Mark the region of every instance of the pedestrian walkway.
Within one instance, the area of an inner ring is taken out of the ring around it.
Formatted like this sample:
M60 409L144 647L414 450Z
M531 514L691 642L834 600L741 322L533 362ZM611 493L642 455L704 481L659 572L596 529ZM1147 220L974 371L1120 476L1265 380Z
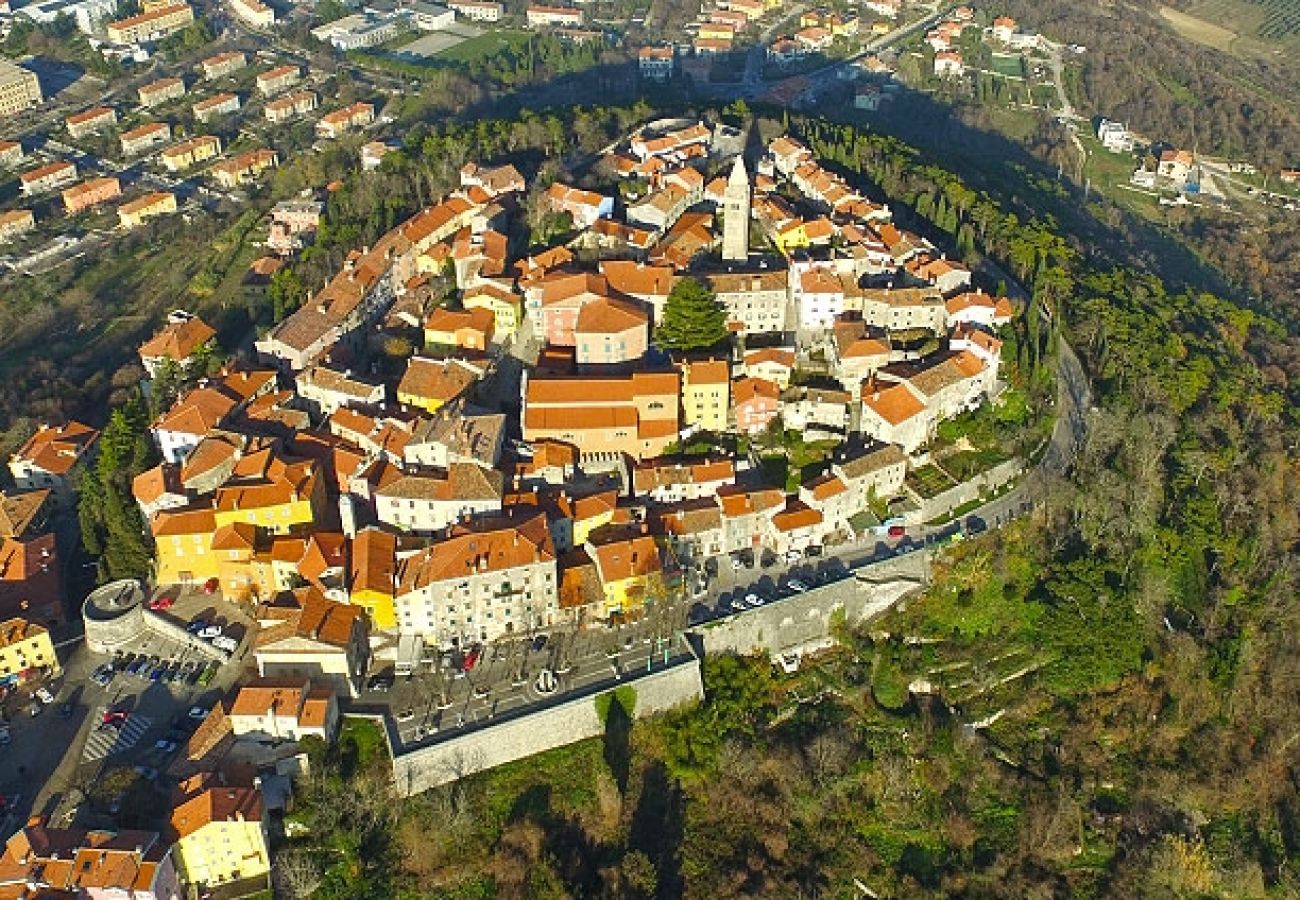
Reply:
M87 739L83 754L85 760L91 762L97 761L114 754L120 753L133 748L152 724L151 718L132 714L120 728L109 726L97 727Z

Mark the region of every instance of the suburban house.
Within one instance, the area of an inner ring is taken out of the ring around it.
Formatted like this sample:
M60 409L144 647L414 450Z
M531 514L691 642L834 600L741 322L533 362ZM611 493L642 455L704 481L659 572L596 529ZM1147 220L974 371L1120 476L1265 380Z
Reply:
M19 180L23 196L30 197L73 183L77 176L77 168L74 162L66 161L56 161L21 174Z
M72 215L108 201L121 195L121 186L117 177L99 177L86 180L63 190L61 195L67 214Z
M353 129L362 127L374 121L375 113L373 104L362 102L357 102L343 108L326 114L317 122L317 134L324 138L336 138Z
M203 135L188 139L163 150L161 154L161 160L165 168L171 173L181 171L208 159L216 157L221 151L221 143L219 137L212 135Z
M186 92L185 84L180 78L172 77L166 77L141 86L138 90L138 94L141 105L147 108L161 105L170 101L184 96Z
M317 94L309 90L302 90L268 101L263 108L264 117L270 122L274 124L280 123L315 110L319 102Z
M551 26L577 26L582 24L584 20L584 14L581 9L570 7L561 7L532 4L526 8L526 18L528 26L532 28Z
M278 165L279 157L276 151L263 148L245 152L215 165L211 168L211 173L222 187L231 189L253 180L263 171Z
M233 113L240 109L240 99L238 95L228 92L222 92L194 103L192 109L195 119L201 123L208 123L221 116Z
M33 212L29 209L16 209L0 213L0 242L6 242L27 233L35 229L35 218Z
M675 55L672 47L641 47L638 52L638 63L640 75L645 78L657 81L665 81L669 79L673 72L675 61Z
M255 80L257 90L265 96L269 97L281 92L296 84L301 80L302 74L300 67L296 65L283 65L271 69L258 75Z
M73 421L61 426L42 425L9 459L9 470L18 491L51 489L57 502L62 506L71 500L77 467L87 459L100 433L78 422Z
M248 62L246 54L241 51L227 51L202 60L199 65L206 80L214 80L241 70L247 66Z
M79 139L104 129L113 127L118 121L116 112L110 108L101 106L89 109L66 118L65 123L69 136L75 139Z
M152 192L123 204L117 210L121 227L127 230L138 227L151 218L176 212L178 208L175 193L162 191L164 192Z
M106 24L106 32L109 40L115 43L122 44L146 43L159 40L171 34L182 30L194 22L194 9L185 3L177 3L157 7L141 14Z
M589 228L596 220L613 215L614 198L568 186L560 182L554 182L543 195L548 206L553 212L570 214L576 227Z
M155 378L164 365L170 364L182 369L188 367L198 352L213 348L216 332L198 317L181 309L168 314L166 325L150 339L141 345L138 352L143 366L150 377Z

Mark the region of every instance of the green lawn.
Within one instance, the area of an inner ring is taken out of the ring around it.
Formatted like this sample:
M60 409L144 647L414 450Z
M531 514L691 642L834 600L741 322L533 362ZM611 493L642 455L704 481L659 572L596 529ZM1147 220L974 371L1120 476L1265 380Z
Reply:
M914 470L907 475L907 482L918 494L927 499L933 497L954 486L955 482L942 471L934 465L926 465Z
M491 56L505 49L509 49L517 53L525 52L531 35L527 32L516 30L490 31L461 43L438 54L436 60L456 63L469 64Z
M990 67L994 71L1005 76L1024 77L1025 72L1024 58L1017 54L1006 54L992 53Z

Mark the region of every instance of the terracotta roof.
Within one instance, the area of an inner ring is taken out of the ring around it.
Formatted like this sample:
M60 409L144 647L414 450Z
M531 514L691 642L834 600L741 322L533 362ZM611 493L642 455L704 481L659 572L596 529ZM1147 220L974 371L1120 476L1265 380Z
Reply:
M847 491L847 485L838 477L828 473L818 478L806 485L812 497L818 501L824 501Z
M628 403L639 397L658 395L679 395L679 376L677 372L637 372L627 376L591 377L536 377L529 379L527 387L527 404L578 404Z
M542 562L554 562L555 553L545 515L539 514L530 517L504 521L486 520L453 529L448 537L419 553L399 562L399 594L408 594L433 582L462 578L476 573L495 572Z
M750 367L766 364L775 364L788 369L793 369L795 365L795 351L784 348L765 348L746 353L744 360L744 366Z
M246 455L237 461L232 477L216 491L216 506L219 511L233 511L265 508L309 499L313 494L319 474L319 463L310 459L300 460L281 457L269 447Z
M741 377L734 381L732 387L733 406L741 406L756 400L769 400L774 403L779 401L780 390L778 386L772 382L762 378L752 377Z
M726 360L708 360L684 363L684 381L692 386L720 384L727 384L730 379L730 366Z
M738 485L720 487L716 493L725 516L732 518L766 512L781 505L785 498L783 493L775 488L750 489Z
M451 463L442 475L401 474L375 491L376 496L438 502L453 502L471 500L500 500L504 476L498 471L470 463Z
M187 360L197 350L215 337L215 331L198 317L188 315L168 324L138 349L142 358L167 358L177 362Z
M787 532L802 528L807 528L822 523L823 517L821 513L801 501L792 500L787 503L786 508L774 514L772 518L773 525L780 531Z
M656 522L663 533L681 536L694 536L706 531L720 529L722 524L722 510L716 496L673 504L671 508L658 512Z
M41 471L56 475L66 475L99 437L99 432L77 421L71 421L64 425L54 426L42 425L34 435L14 454L14 458L30 463Z
M255 788L231 787L214 787L201 792L177 806L173 811L169 820L170 833L174 840L182 839L215 822L238 821L261 822L263 811L261 793Z
M176 535L211 534L216 530L215 511L210 507L197 508L192 507L173 510L166 510L158 513L151 522L151 532L156 537Z
M637 577L645 577L661 571L661 565L658 548L653 538L646 534L627 540L620 540L592 547L588 551L593 557L602 581L606 583L621 581Z
M372 591L391 596L394 590L395 581L397 540L395 535L375 527L361 529L354 540L352 547L351 588L353 593L360 591Z
M51 490L33 490L18 493L0 492L0 538L23 538L33 524L49 499Z
M493 331L495 317L492 311L481 307L462 310L453 310L442 306L432 312L423 325L426 331L444 332L453 334L463 329L468 329L490 337Z
M308 639L340 649L345 649L351 645L357 624L364 621L366 613L362 606L330 600L313 587L295 595L294 605L286 608L279 624L283 626L282 635L278 636L269 630L258 638L257 649L262 649L290 636Z
M577 521L584 521L607 513L612 514L617 505L618 496L616 490L597 493L578 498L573 503L573 518Z
M633 489L635 494L644 494L659 488L670 487L680 484L709 484L715 482L731 483L735 480L735 462L727 458L682 461L660 458L647 460L637 463L633 471Z
M47 633L47 629L38 624L27 621L21 618L11 618L0 623L0 648L12 646L40 636Z
M626 301L606 298L599 298L583 305L579 313L574 329L575 333L600 334L616 334L638 329L648 329L648 317L639 307Z
M483 369L465 361L456 359L438 360L415 356L410 359L406 370L398 386L399 394L409 395L422 400L435 400L447 402L459 396L481 377Z
M924 405L905 384L882 385L874 380L864 384L862 392L862 404L892 425L897 425L922 413L925 409Z
M610 289L629 296L661 296L667 298L675 281L672 267L650 265L628 260L606 260L599 263L599 270L605 278Z

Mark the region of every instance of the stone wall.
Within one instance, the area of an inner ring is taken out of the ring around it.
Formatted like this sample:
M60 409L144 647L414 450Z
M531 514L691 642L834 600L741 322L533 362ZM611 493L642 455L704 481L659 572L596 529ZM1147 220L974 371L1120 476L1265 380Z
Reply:
M949 516L959 507L982 498L1018 477L1024 471L1023 461L1013 458L998 465L929 499L914 496L919 506L918 510L908 516L910 524L918 524Z
M759 652L776 653L813 650L828 645L830 620L836 610L843 609L848 625L860 625L883 612L899 600L922 587L920 578L898 576L891 578L885 576L886 580L871 582L850 578L701 626L693 632L701 639L705 655L733 652L741 655Z
M500 719L476 729L459 732L445 739L393 757L394 783L399 795L410 796L496 766L602 734L605 729L596 710L595 697L628 684L636 691L634 714L637 718L664 711L704 696L699 660L692 655L664 669L620 682L595 686L576 697L511 719ZM390 734L390 748L395 745Z

